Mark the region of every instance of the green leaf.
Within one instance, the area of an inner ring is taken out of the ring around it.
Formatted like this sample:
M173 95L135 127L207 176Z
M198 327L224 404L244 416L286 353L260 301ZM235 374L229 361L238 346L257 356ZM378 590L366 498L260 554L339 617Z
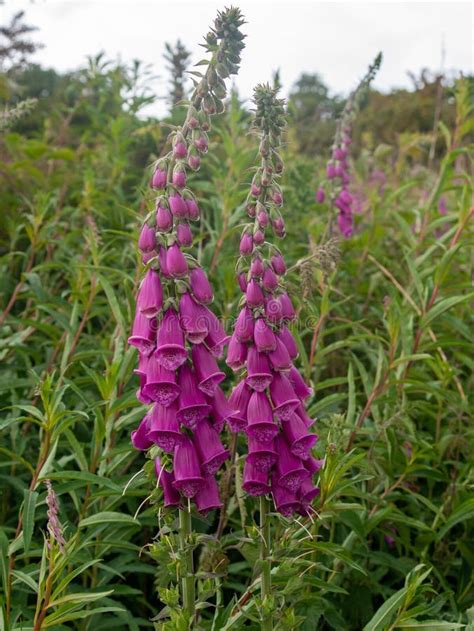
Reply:
M421 319L420 325L423 329L435 319L453 307L474 297L474 292L469 294L460 296L453 296L445 298L437 302Z
M456 525L462 522L470 519L474 519L474 498L470 498L457 507L455 511L450 515L446 522L437 535L438 540L440 540L445 536L448 531Z
M405 586L390 597L377 611L370 621L364 626L363 631L385 631L394 620L396 613L403 602L409 587Z
M82 520L79 524L79 528L81 528L103 524L116 524L140 526L140 522L129 515L123 513L108 511L104 511L88 517Z

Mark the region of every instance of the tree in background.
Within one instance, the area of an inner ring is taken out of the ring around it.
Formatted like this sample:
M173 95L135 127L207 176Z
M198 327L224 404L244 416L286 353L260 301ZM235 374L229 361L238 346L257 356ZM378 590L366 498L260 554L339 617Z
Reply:
M164 58L168 63L168 69L171 75L170 84L171 86L168 97L169 102L172 109L184 100L186 96L186 73L189 65L190 53L185 47L179 39L173 47L170 43L165 43L165 49Z

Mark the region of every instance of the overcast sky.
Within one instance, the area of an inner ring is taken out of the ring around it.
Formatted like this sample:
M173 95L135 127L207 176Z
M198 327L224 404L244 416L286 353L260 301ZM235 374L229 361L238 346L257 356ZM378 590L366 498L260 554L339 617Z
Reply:
M336 2L274 0L270 1L221 0L222 2L142 0L4 0L0 0L1 23L5 23L15 11L25 9L27 21L40 29L36 37L46 46L36 54L36 61L60 70L74 69L83 64L87 56L103 50L111 57L129 61L136 58L152 65L153 71L161 77L154 89L165 94L166 73L162 57L165 41L174 42L179 37L192 53L194 62L202 58L202 49L198 46L218 10L231 3L241 8L248 22L244 28L247 38L240 72L236 81L241 97L248 98L255 83L270 80L273 70L279 67L285 95L302 72L318 72L334 93L347 93L363 74L368 64L380 49L384 55L384 62L374 85L381 90L410 85L406 71L418 72L424 67L437 71L441 65L443 41L445 49L444 70L450 72L473 73L473 6L471 2ZM161 101L154 110L161 113L166 106Z

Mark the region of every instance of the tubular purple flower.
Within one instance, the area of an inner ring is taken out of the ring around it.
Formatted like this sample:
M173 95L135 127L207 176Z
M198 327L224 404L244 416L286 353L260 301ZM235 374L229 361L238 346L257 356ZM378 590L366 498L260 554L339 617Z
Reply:
M275 273L271 267L267 267L264 272L263 277L263 286L266 291L272 291L278 287L279 282L277 277Z
M209 326L208 334L204 341L207 347L215 358L221 358L225 347L229 342L230 337L226 333L220 321L210 310L208 314Z
M193 241L191 228L187 222L184 222L177 225L176 233L177 243L182 247L189 247L192 245Z
M215 474L226 460L230 457L230 453L223 445L216 430L208 420L201 420L194 433L194 444L200 459L202 472L207 476L211 476Z
M261 210L258 214L257 218L259 226L262 228L268 227L269 223L269 218L268 214L265 210Z
M250 272L252 277L256 278L260 278L263 276L264 270L264 266L262 260L259 258L254 258L251 263L250 268Z
M197 493L194 497L194 501L198 512L205 516L211 511L219 509L222 507L222 503L220 499L219 490L218 486L214 477L209 476L205 478Z
M298 354L298 349L295 341L291 333L287 327L283 326L280 330L278 334L279 339L283 342L287 349L291 359L293 360L297 358L299 353Z
M159 259L160 270L162 274L165 278L170 278L170 275L167 266L167 251L166 247L160 245L158 257Z
M137 347L140 353L149 354L153 349L155 344L156 334L156 320L148 317L138 308L136 312L131 335L128 339L128 344Z
M167 182L167 170L162 168L158 166L155 171L153 175L151 184L153 189L165 189Z
M259 471L269 472L278 459L278 455L274 447L274 442L270 441L264 443L249 435L248 444L248 449L249 451L247 460L253 467Z
M153 442L149 436L149 427L150 415L147 413L140 423L137 429L131 432L131 441L135 449L145 451L149 449L153 444Z
M247 411L248 405L252 392L246 385L245 381L241 381L237 386L233 388L232 392L229 398L229 405L235 411L227 420L229 427L232 432L237 432L245 430L247 426Z
M255 345L258 351L263 352L268 352L276 350L276 337L273 331L266 322L264 318L258 318L255 323L254 330L254 339Z
M286 272L286 265L284 260L281 254L277 254L272 256L271 261L272 266L275 273L276 274L280 276L284 275Z
M314 486L310 478L303 480L298 493L298 496L301 502L306 509L311 502L318 496L320 495L320 489Z
M324 203L325 199L325 192L323 188L321 187L317 189L316 196L316 202L321 204Z
M349 238L353 233L353 220L351 215L344 213L340 213L338 216L338 225L341 232L345 238Z
M239 342L234 333L230 339L227 354L227 358L226 363L234 372L238 370L244 366L247 358L248 351L248 347L246 343Z
M199 219L200 215L199 207L198 206L196 202L193 198L189 198L185 200L187 214L191 220L195 221Z
M180 433L179 426L176 416L177 408L175 402L166 408L156 402L151 413L149 425L149 436L151 440L167 453L172 453L184 438L184 434Z
M309 456L312 448L316 443L318 439L318 435L309 433L305 424L298 415L294 414L289 420L282 422L282 426L283 434L290 449L293 454L302 460L306 460Z
M213 412L213 426L219 434L228 420L238 412L230 405L230 404L227 400L225 395L221 388L218 386L215 391L213 397L209 397L208 401L212 408Z
M192 346L192 357L195 368L198 381L198 388L207 395L213 396L216 388L225 378L225 374L219 370L215 359L203 344L197 344Z
M250 495L255 496L259 496L267 494L270 490L270 486L268 482L268 473L255 468L247 459L244 466L243 485L243 490Z
M247 289L248 285L247 280L247 275L244 273L246 272L242 272L237 275L237 281L242 293L245 293Z
M276 339L276 348L268 354L268 358L270 362L273 369L279 371L286 371L291 370L291 359L287 349L283 342L281 340L277 334Z
M155 230L146 223L144 223L139 237L138 246L141 252L146 253L151 251L155 249L157 243L156 240Z
M239 342L248 342L253 340L254 330L254 321L252 312L248 306L244 306L241 310L237 318L234 329L234 333L236 338Z
M173 156L178 159L182 159L186 157L187 155L187 149L186 145L183 141L179 141L174 144L173 151Z
M270 385L270 393L274 408L275 415L282 421L289 420L293 413L300 403L292 387L290 382L286 376L280 372L276 372Z
M300 403L297 407L295 411L295 412L302 420L305 423L306 427L310 427L314 424L316 419L311 418L305 408L304 405Z
M186 171L182 165L178 164L173 171L172 177L172 181L173 185L179 188L185 187L186 183Z
M156 356L151 355L147 367L146 383L143 388L143 394L150 399L166 407L178 398L180 392L180 388L176 382L176 376L174 371L167 369L160 364Z
M189 200L185 201L181 195L181 194L177 192L170 196L168 200L171 212L176 217L182 219L188 217L188 204Z
M274 480L277 485L282 486L292 492L296 493L304 479L309 477L309 472L304 466L301 460L292 453L283 436L281 434L276 437L275 446L278 456L274 476Z
M172 472L168 472L161 464L160 457L155 457L155 472L157 479L157 484L162 488L163 492L164 508L172 507L178 507L181 503L181 498L174 486L174 476Z
M328 179L334 179L336 176L336 169L334 164L330 163L327 165L326 172Z
M240 242L240 253L242 256L246 256L251 254L253 250L253 239L251 234L247 232L242 235Z
M178 401L178 405L177 420L190 429L194 430L199 421L207 417L211 411L211 407L207 402L203 393L199 390L196 376L189 363L184 363L179 370L178 381L180 389L180 393Z
M251 279L247 286L246 292L246 296L247 304L251 307L258 307L264 305L264 295L259 283L255 279Z
M303 461L303 464L312 476L313 475L318 472L319 472L322 467L324 463L324 459L317 459L311 456L308 456L310 457Z
M265 314L267 318L270 322L278 324L283 320L283 311L282 306L279 300L272 297L268 297L265 302Z
M196 301L202 304L210 304L213 300L213 292L206 274L202 268L196 267L190 271L189 278L191 291Z
M286 292L280 294L279 298L282 308L283 317L288 320L292 320L296 318L296 314L291 300Z
M248 350L247 361L247 376L245 380L249 387L258 392L263 392L270 384L273 378L268 357L265 353L259 351L251 345Z
M188 436L183 436L182 440L176 447L174 455L173 467L175 479L174 486L183 495L188 498L195 496L204 481L201 472L198 457L194 446L191 440Z
M184 343L184 334L181 328L178 315L174 309L170 308L166 312L158 328L156 349L155 353L158 360L163 366L169 370L175 370L186 361L187 355Z
M294 513L298 512L301 507L301 503L295 493L287 488L277 483L273 478L271 490L276 510L284 516L288 518L292 516Z
M188 269L188 265L186 259L180 249L177 242L169 247L167 251L166 264L168 272L173 278L181 278L187 275Z
M152 318L156 316L162 308L163 300L163 292L159 274L154 270L150 268L146 274L140 286L140 287L137 299L137 308L148 318Z
M279 428L273 417L272 409L266 393L254 391L250 397L247 409L247 416L248 424L246 429L248 436L252 436L261 442L271 442L279 432Z
M157 227L159 231L163 232L167 232L172 229L173 223L173 218L171 212L167 207L158 204L156 211L156 217Z
M180 324L188 339L194 344L201 344L208 335L209 325L209 320L207 316L208 309L194 301L190 294L186 293L181 296L179 306Z
M299 371L293 366L292 366L288 375L289 380L296 394L300 400L304 401L308 398L313 395L313 390L306 383L302 377Z

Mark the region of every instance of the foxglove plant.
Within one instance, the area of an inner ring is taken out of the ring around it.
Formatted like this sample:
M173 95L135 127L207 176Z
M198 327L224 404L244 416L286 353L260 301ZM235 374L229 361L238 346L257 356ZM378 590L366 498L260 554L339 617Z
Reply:
M237 72L244 38L240 31L243 20L239 9L231 8L220 13L205 40L205 48L212 55L204 73L194 73L195 87L184 124L170 134L171 150L155 164L150 186L158 193L155 207L146 217L138 242L145 270L136 301L136 314L129 342L139 350L137 374L141 383L136 396L141 403L150 406L139 426L132 434L132 443L137 449L146 450L154 445L160 452L154 463L158 484L162 489L164 507L179 507L182 548L188 548L186 572L182 583L184 608L192 618L194 608L194 582L192 556L188 540L191 530L190 500L202 514L221 506L215 475L229 455L219 436L232 411L219 385L225 376L217 365L228 339L220 322L208 305L213 301L213 292L206 274L192 254L192 234L190 222L199 220L199 210L195 197L187 185L187 172L199 170L202 156L208 151L208 136L211 115L224 111L225 79Z
M259 140L259 164L253 177L247 204L247 212L251 220L243 229L240 242L240 255L237 265L237 277L242 292L241 307L229 345L227 363L235 371L241 371L241 380L232 392L229 402L239 413L229 422L245 432L249 444L244 468L243 490L251 496L260 496L262 579L262 599L269 598L271 593L269 506L267 496L272 495L275 510L287 517L297 514L307 515L311 502L319 492L311 480L320 463L312 457L311 451L318 437L308 429L314 423L305 410L305 402L313 393L293 364L298 354L297 346L288 326L297 316L285 286L286 265L281 250L267 238L272 233L281 239L285 234L285 223L281 213L283 195L278 181L284 167L279 154L282 132L285 125L284 101L277 97L277 90L267 85L258 85L254 93L255 112L254 130ZM272 628L271 615L263 614L262 629Z
M353 125L360 107L361 100L367 91L379 68L383 57L380 52L364 77L349 97L337 125L331 158L327 163L326 172L326 181L321 184L316 193L316 202L323 204L327 196L331 209L336 208L338 228L342 235L347 238L353 234L354 226L353 216L354 212L354 195L349 191L351 180L349 157L349 149L352 142L352 133ZM332 231L332 212L330 212L329 223L329 230Z

